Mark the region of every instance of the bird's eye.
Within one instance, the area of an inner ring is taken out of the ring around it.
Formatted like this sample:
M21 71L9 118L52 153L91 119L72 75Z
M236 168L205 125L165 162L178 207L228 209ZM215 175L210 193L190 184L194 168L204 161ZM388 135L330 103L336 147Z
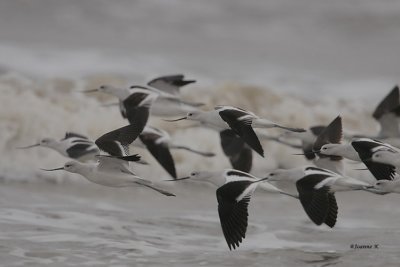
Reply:
M68 164L64 166L67 167L67 168L72 166L69 164Z
M326 150L328 148L325 147L323 148L322 149L322 150Z
M195 176L197 174L193 172L192 174L191 172L191 176Z
M271 172L270 176L274 176L276 174L272 173Z
M189 112L188 116L192 116L194 114L190 113Z
M377 155L374 156L377 158L381 157L377 154Z
M100 86L100 89L105 89L105 86Z

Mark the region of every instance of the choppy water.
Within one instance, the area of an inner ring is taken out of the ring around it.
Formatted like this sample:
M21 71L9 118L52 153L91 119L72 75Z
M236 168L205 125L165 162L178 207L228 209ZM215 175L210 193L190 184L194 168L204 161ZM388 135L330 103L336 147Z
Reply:
M397 224L399 213L398 209L390 209L387 205L398 200L398 196L379 197L364 193L338 194L339 218L337 226L333 229L311 225L297 201L283 197L270 197L256 192L250 207L250 216L247 236L240 248L232 253L228 250L219 225L213 187L203 187L198 191L187 192L189 186L179 186L173 189L179 197L168 199L148 191L112 190L94 185L74 186L39 183L31 185L3 185L0 189L0 237L2 266L171 266L304 266L372 266L377 265L398 266L399 229ZM351 249L352 244L378 246L370 249Z

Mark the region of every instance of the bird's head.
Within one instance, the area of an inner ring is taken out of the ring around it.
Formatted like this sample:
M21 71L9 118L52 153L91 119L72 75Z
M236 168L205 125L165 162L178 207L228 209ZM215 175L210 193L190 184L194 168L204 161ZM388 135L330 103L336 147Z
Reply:
M382 151L378 151L372 154L371 160L374 162L381 163L391 163L398 159L398 155L389 151L384 151L384 150Z

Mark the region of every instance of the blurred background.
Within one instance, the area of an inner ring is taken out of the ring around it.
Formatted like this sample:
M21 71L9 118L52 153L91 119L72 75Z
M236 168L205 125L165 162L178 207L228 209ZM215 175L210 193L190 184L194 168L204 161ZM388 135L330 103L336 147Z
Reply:
M265 86L275 86L280 90L302 91L340 88L353 89L360 83L368 89L392 86L399 76L400 12L400 2L392 0L348 0L332 1L302 0L260 1L220 0L216 1L174 0L169 1L157 0L119 0L115 1L97 0L75 0L58 2L50 0L0 1L0 63L3 71L13 70L33 75L49 77L82 76L93 73L113 73L126 75L132 79L142 79L165 73L183 72L194 76L203 84L226 81L233 81ZM300 82L308 84L302 87Z

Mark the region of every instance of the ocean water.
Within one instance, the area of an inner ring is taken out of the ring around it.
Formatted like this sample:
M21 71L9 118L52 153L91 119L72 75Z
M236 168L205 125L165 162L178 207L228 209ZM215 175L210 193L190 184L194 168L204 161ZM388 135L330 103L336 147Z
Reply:
M290 1L114 1L77 1L59 2L40 0L36 1L0 1L0 129L0 266L294 266L398 266L400 239L398 223L397 195L377 196L361 192L343 192L337 194L339 213L337 226L333 229L311 225L298 201L282 196L270 196L256 191L250 205L249 227L246 238L237 251L229 252L219 225L215 189L211 186L185 182L163 185L176 194L177 198L168 198L143 189L113 189L90 184L79 176L62 172L46 173L39 169L60 167L68 160L53 151L41 148L20 151L17 147L33 144L43 137L62 138L66 131L75 131L95 139L104 133L126 124L115 107L101 106L116 100L101 94L86 95L80 92L103 84L126 86L144 82L158 75L182 72L199 82L182 90L186 100L206 103L205 110L220 104L239 106L275 121L296 127L306 127L327 122L341 114L346 132L376 134L380 128L371 115L378 102L399 80L400 4L395 1L350 0L327 3L312 0ZM186 128L190 123L169 123L153 117L150 123L168 131L174 141L204 151L216 152L216 157L204 158L181 151L173 151L179 176L185 176L193 170L217 170L230 167L220 148L218 135L211 130ZM271 169L295 167L306 163L303 157L293 155L297 150L269 141L263 141L266 157L254 156L255 164L252 173L261 176ZM145 150L133 151L142 155L151 167L139 166L134 170L143 177L156 181L170 178ZM368 171L357 171L358 165L346 163L346 173L354 177L370 179ZM372 245L371 249L358 249L351 245ZM262 130L271 135L281 134L279 130Z

